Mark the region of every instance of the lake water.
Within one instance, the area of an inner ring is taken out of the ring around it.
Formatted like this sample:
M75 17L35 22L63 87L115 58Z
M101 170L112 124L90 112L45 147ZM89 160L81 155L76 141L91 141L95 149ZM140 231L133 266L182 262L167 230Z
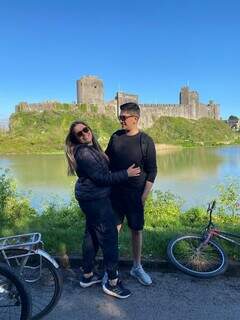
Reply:
M226 182L228 177L240 178L240 146L226 146L214 148L188 148L175 151L171 151L158 154L158 174L154 186L155 190L167 191L168 190L181 197L185 200L185 208L192 206L201 204L205 205L210 200L217 194L216 185L222 182ZM51 200L61 204L70 200L74 186L75 178L66 176L66 163L63 155L0 155L0 168L4 169L6 168L10 169L10 174L16 179L18 191L28 196L31 200L32 206L41 210L44 205Z

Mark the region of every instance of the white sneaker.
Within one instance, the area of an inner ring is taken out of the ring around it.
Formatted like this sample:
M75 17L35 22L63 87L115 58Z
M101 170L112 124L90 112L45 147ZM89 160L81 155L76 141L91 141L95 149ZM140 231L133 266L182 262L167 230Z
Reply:
M142 284L147 286L152 284L152 280L150 276L145 272L142 266L137 266L139 267L132 267L132 269L130 271L130 275L135 278Z

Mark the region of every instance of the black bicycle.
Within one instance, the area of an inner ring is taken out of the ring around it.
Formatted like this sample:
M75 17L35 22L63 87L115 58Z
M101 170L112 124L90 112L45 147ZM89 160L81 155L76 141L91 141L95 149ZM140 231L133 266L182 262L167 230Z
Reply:
M207 211L209 214L209 220L208 224L201 235L187 235L179 236L169 242L167 249L167 255L169 260L176 268L185 273L200 278L209 278L217 276L225 272L228 266L228 259L226 254L221 245L213 240L215 238L223 239L233 244L240 246L240 242L233 239L240 239L240 235L222 231L215 226L212 221L212 212L216 204L215 200L209 204Z
M28 292L24 283L20 279L14 272L14 271L9 268L4 264L0 264L0 320L7 320L5 319L14 320L27 320L31 319L31 297Z

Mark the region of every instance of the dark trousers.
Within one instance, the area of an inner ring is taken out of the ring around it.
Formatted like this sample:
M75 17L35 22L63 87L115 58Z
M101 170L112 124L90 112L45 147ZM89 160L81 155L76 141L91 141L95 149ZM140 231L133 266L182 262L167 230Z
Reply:
M109 279L116 279L118 272L118 234L116 226L115 216L112 208L110 198L102 198L104 199L99 199L88 201L79 200L79 205L86 217L86 224L84 237L82 247L83 261L83 265L84 273L88 273L92 272L94 265L94 260L100 246L103 253L104 263Z

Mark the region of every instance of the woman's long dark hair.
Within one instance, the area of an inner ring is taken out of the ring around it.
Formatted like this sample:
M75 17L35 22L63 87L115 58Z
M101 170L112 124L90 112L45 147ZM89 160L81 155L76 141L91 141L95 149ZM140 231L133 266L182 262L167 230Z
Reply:
M66 137L65 142L65 153L68 164L68 175L75 175L76 167L76 161L74 155L74 150L76 146L80 144L80 143L74 132L74 129L76 125L81 124L89 128L92 134L92 146L97 150L101 152L102 152L102 149L100 145L94 135L92 130L85 122L78 120L73 122L70 126L69 131Z

